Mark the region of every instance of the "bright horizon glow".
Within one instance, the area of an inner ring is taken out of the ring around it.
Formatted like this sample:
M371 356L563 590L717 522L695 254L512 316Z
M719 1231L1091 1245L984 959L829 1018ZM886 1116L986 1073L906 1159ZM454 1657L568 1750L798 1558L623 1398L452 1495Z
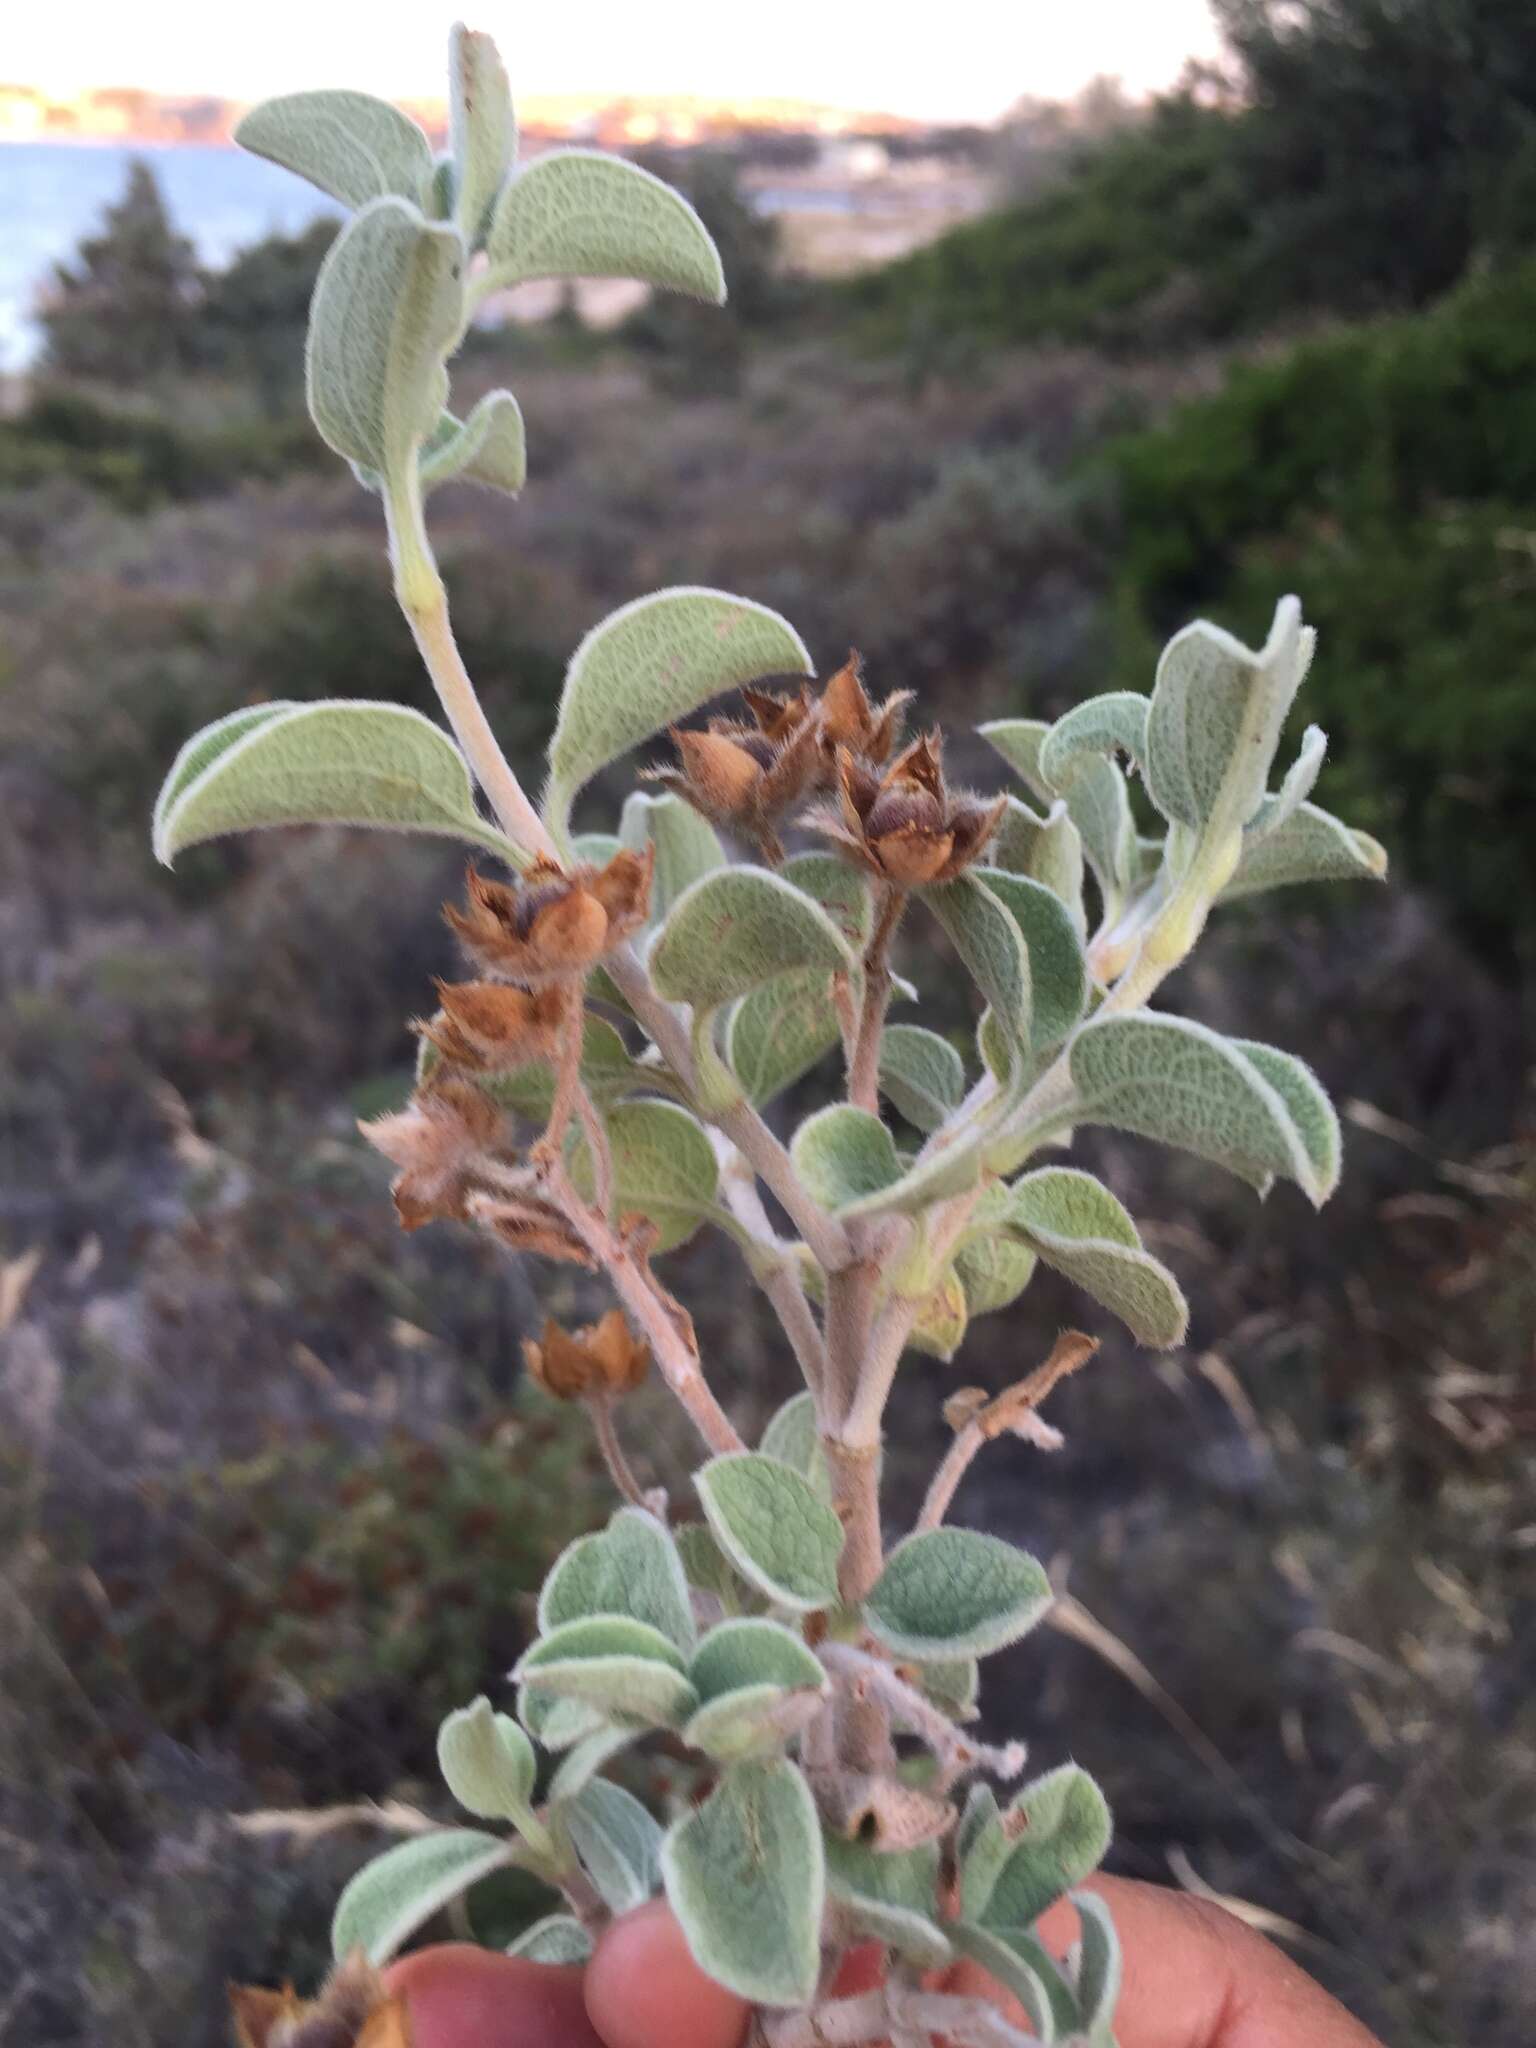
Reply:
M1172 83L1189 56L1210 57L1218 46L1207 0L1000 0L952 0L936 11L867 0L776 0L770 12L720 7L717 0L652 0L643 8L613 0L561 0L546 9L491 0L465 17L497 38L518 88L534 95L695 95L714 98L782 98L923 119L992 120L1022 96L1064 100L1100 74L1116 75L1138 95ZM406 7L393 19L374 0L266 0L256 15L195 0L79 0L73 8L12 8L0 42L0 81L34 86L61 100L107 86L138 87L169 96L207 94L244 102L305 87L347 85L392 98L437 99L443 95L447 30L461 10L451 6Z

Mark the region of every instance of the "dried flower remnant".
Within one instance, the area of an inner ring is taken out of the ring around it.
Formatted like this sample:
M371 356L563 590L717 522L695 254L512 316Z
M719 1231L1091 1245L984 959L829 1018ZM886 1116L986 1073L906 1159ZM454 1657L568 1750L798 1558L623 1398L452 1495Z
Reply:
M979 857L1004 814L1006 798L990 804L947 788L942 771L942 738L935 732L912 743L882 775L844 748L838 755L839 806L818 808L806 821L870 873L903 889L952 880Z
M451 1079L441 1079L418 1090L405 1110L359 1123L361 1134L400 1170L391 1186L402 1225L409 1232L434 1219L465 1217L465 1199L474 1166L495 1147L502 1133L502 1115L496 1105L477 1089Z
M827 682L819 704L822 742L829 786L834 781L838 752L845 750L877 766L887 761L899 739L907 706L912 702L912 691L896 691L877 706L873 705L862 680L862 658L852 649L845 663Z
M513 1252L549 1258L557 1262L577 1264L592 1270L596 1263L591 1252L554 1205L535 1195L505 1196L476 1191L467 1197L464 1213L468 1220L481 1226Z
M633 1334L621 1311L613 1308L595 1323L570 1333L552 1319L547 1320L540 1341L524 1340L523 1352L530 1375L546 1392L564 1401L599 1395L616 1396L634 1392L643 1384L651 1365L651 1348Z
M566 1010L565 992L553 986L530 991L503 983L483 982L452 984L436 983L441 1008L437 1016L414 1027L450 1065L480 1073L504 1073L553 1056Z
M404 2002L390 1997L378 1972L357 1955L338 1964L315 2001L300 2000L290 1984L281 1991L230 1985L229 1997L238 2048L412 2048L412 2035Z
M445 905L444 916L471 956L485 972L534 990L559 981L581 981L599 961L643 926L649 905L654 848L640 852L620 850L602 868L585 862L567 869L550 862L536 862L515 886L488 880L471 866L466 881L467 906Z
M711 823L753 844L772 865L784 858L779 828L815 786L819 769L818 728L815 710L806 694L785 701L764 692L745 692L755 724L718 720L705 732L675 729L670 733L680 766L647 770L645 775L688 803Z

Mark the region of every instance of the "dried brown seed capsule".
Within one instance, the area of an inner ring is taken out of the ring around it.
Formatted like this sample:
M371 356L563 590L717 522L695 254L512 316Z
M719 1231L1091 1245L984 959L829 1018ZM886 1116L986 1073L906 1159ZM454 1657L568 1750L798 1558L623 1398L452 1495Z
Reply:
M651 1364L651 1349L633 1335L621 1311L613 1308L596 1323L570 1333L552 1320L547 1320L540 1342L525 1341L523 1348L529 1372L536 1382L555 1397L570 1400L600 1394L615 1396L635 1391L643 1382Z
M776 864L784 856L777 829L815 785L819 771L818 728L808 701L786 703L754 692L757 727L718 720L708 732L674 729L670 735L677 750L679 767L646 770L646 775L686 801L712 823L752 843L765 859Z
M362 1135L400 1169L392 1186L400 1223L409 1231L438 1218L462 1218L469 1173L478 1158L497 1143L503 1120L495 1104L473 1087L446 1077L419 1089L405 1110L358 1124Z
M299 2000L290 1984L281 1991L231 1985L229 1996L238 2048L412 2048L411 2028L404 2002L390 1997L378 1972L358 1955L337 1964L315 2001Z
M952 880L979 857L1003 816L1006 799L990 804L948 790L943 777L940 736L935 733L916 740L882 775L845 748L838 755L838 807L822 806L806 822L873 874L904 889Z
M838 751L844 749L878 766L888 760L900 736L906 707L912 700L912 692L894 692L877 707L872 704L862 680L862 659L856 651L851 651L845 663L828 681L819 704L822 739L829 766L833 766Z
M486 972L534 990L557 981L582 980L596 963L641 927L648 911L654 848L620 851L602 868L585 862L568 870L547 862L535 864L515 886L488 880L472 867L467 875L465 909L445 904L443 914L471 956Z
M555 986L530 991L496 981L449 984L436 983L441 1007L438 1016L415 1027L450 1064L478 1072L505 1072L553 1056L566 1007L566 991Z

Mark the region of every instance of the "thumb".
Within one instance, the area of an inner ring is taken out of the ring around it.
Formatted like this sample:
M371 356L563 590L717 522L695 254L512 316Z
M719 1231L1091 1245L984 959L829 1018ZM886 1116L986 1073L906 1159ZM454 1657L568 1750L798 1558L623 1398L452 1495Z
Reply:
M412 2048L605 2048L586 2016L580 1968L546 1965L461 1943L440 1944L416 1952L391 1965L384 1974L385 1988L406 2006Z
M678 1922L663 1899L657 1899L616 1921L601 1937L584 1977L586 2012L606 2048L740 2048L750 2015L747 2003L705 1975L691 1955Z

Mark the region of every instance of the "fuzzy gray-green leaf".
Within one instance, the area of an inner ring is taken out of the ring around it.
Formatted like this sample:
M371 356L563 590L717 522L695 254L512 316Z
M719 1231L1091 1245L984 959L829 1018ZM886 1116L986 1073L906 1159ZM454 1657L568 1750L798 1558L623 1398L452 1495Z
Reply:
M456 337L462 313L463 246L454 228L428 222L415 206L400 198L375 198L347 224L322 263L311 306L306 359L309 409L321 436L338 453L396 480L405 477L418 443L437 426L448 394L444 357Z
M577 1539L558 1558L547 1575L539 1597L538 1626L543 1634L570 1622L602 1614L625 1616L658 1629L684 1656L692 1650L697 1635L681 1558L670 1532L647 1510L629 1506L617 1512L604 1530Z
M534 1750L526 1735L511 1717L494 1711L488 1698L482 1695L468 1707L449 1714L440 1727L437 1744L438 1763L446 1786L459 1805L478 1818L508 1820L528 1812L533 1795L537 1766Z
M1262 806L1246 836L1237 867L1218 900L1227 901L1284 886L1320 881L1367 879L1382 880L1387 873L1388 857L1384 848L1368 834L1352 829L1323 809L1305 802L1273 830L1265 830L1265 810Z
M937 1845L929 1844L910 1851L883 1853L828 1833L824 1838L828 1891L843 1907L859 1933L894 1947L905 1959L924 1969L943 1968L953 1957L952 1947L938 1920L937 1898L939 1866Z
M714 1199L718 1176L715 1154L703 1127L681 1106L654 1098L616 1103L603 1113L613 1165L616 1213L640 1212L658 1226L657 1251L675 1249L695 1233ZM572 1140L571 1173L578 1190L589 1197L593 1187L592 1168L584 1137L579 1132Z
M666 1838L661 1858L667 1895L696 1961L706 1973L745 1999L770 2006L797 2006L812 2000L818 1979L825 1872L821 1833L810 1793L800 1772L787 1762L741 1764L729 1769L705 1805L675 1825Z
M1083 932L1085 920L1083 905L1084 859L1082 838L1063 798L1054 800L1043 819L1016 798L1008 797L1005 814L989 851L990 864L1043 884L1063 903L1076 930Z
M873 1633L898 1656L919 1659L985 1655L1024 1635L1042 1618L1053 1596L1045 1572L1034 1558L997 1538L969 1530L945 1527L908 1536L893 1549L862 1610Z
M1122 1983L1123 1956L1110 1909L1098 1895L1086 1891L1073 1891L1069 1897L1078 1914L1080 1929L1079 1954L1075 1989L1081 2017L1090 2048L1113 2048L1111 2029Z
M711 825L689 805L670 792L659 797L636 791L626 799L621 817L619 844L642 853L648 844L655 847L650 914L652 923L660 923L680 895L703 876L726 865L726 855Z
M707 1011L796 970L852 972L855 964L842 936L818 902L768 870L739 865L705 875L678 899L653 943L648 963L657 991L670 1000L690 1003L697 1011Z
M510 1845L500 1838L475 1830L442 1830L410 1838L370 1861L348 1882L337 1903L331 1929L333 1953L339 1961L359 1948L379 1967L433 1915L484 1877L509 1863Z
M790 1145L791 1160L804 1185L818 1202L835 1212L865 1198L878 1195L900 1179L904 1167L890 1132L876 1114L845 1104L832 1104L807 1119L796 1131Z
M1055 1961L1034 1935L1012 1930L1005 1933L963 1920L949 1930L955 1945L974 1960L1021 2003L1043 2048L1059 2041L1070 2041L1079 2029L1079 2015L1075 1996Z
M931 1134L964 1099L966 1083L964 1063L949 1041L922 1027L900 1024L887 1026L881 1043L879 1073L881 1089L903 1117L921 1131Z
M233 711L200 730L182 746L157 796L152 819L155 846L158 858L164 818L181 794L205 769L249 732L286 713L307 708L295 700L278 700Z
M1042 1052L1058 1044L1082 1017L1088 994L1088 972L1081 938L1067 906L1046 884L999 869L979 868L975 876L999 900L1020 929L1027 951L1030 994L1029 1041L1032 1051Z
M1013 1042L1021 1047L1029 1041L1031 1008L1030 964L1018 923L995 894L970 873L951 883L922 891L923 900L938 918L975 983Z
M1149 699L1136 693L1121 691L1090 698L1075 706L1053 725L1041 741L1037 770L1044 781L1056 788L1065 789L1083 756L1127 756L1139 766L1146 752Z
M1260 806L1284 721L1309 664L1315 635L1301 624L1300 606L1293 597L1281 600L1267 644L1256 653L1207 621L1196 621L1171 639L1160 659L1147 723L1145 773L1147 792L1163 816L1198 830L1209 825L1234 829L1248 823Z
M567 1622L541 1638L523 1657L512 1675L525 1687L581 1703L618 1724L673 1725L685 1720L697 1707L697 1698L684 1673L684 1660L674 1644L658 1630L635 1620L606 1616Z
M1173 1275L1142 1248L1135 1224L1111 1192L1092 1176L1071 1167L1045 1167L1014 1183L998 1213L1012 1235L1121 1318L1140 1342L1164 1349L1182 1342L1187 1329L1188 1307Z
M183 848L229 833L293 824L333 823L440 834L503 849L506 842L477 815L467 764L450 738L421 713L388 703L326 701L283 709L236 731L226 722L199 735L190 745L205 752L178 759L157 812L155 853L168 866ZM189 777L188 764L203 762Z
M545 1917L530 1927L507 1948L506 1954L542 1964L584 1965L591 1957L595 1945L592 1934L573 1915L557 1914Z
M730 1690L703 1704L681 1730L684 1743L725 1764L771 1756L783 1751L824 1710L820 1696L812 1691L789 1689L766 1682Z
M506 73L491 36L456 24L450 34L450 141L455 172L457 222L469 248L480 246L492 207L515 158L517 143L516 125Z
M697 213L676 191L632 162L596 151L562 150L538 157L516 176L501 195L490 226L487 250L498 279L507 283L549 277L627 277L720 304L726 296L718 252Z
M801 1078L840 1042L840 1025L832 997L832 978L827 972L812 971L788 974L746 995L731 1010L725 1035L725 1059L751 1102L761 1105Z
M834 1605L837 1598L837 1570L843 1543L843 1529L838 1517L799 1472L761 1453L733 1453L712 1458L694 1478L714 1535L738 1572L776 1603L793 1611L808 1612Z
M1074 1038L1069 1056L1080 1121L1108 1124L1181 1147L1228 1168L1264 1192L1276 1174L1294 1179L1316 1204L1333 1189L1325 1160L1317 1164L1284 1096L1241 1046L1188 1019L1141 1014L1091 1020Z
M1018 1831L990 1893L982 1917L985 1925L1000 1932L1027 1931L1056 1900L1081 1883L1103 1861L1113 1831L1109 1809L1094 1779L1077 1765L1067 1763L1026 1785L1009 1805L1004 1817L1005 1833L1011 1816Z
M789 1690L808 1689L821 1694L828 1684L823 1669L800 1635L769 1618L742 1618L719 1623L707 1633L695 1651L689 1666L689 1678L705 1704L725 1693L751 1685L770 1684Z
M804 1477L822 1498L831 1500L831 1483L821 1439L814 1397L807 1391L792 1397L777 1410L765 1428L759 1446L760 1452L790 1466Z
M610 1911L619 1915L645 1903L659 1887L662 1830L646 1808L622 1787L602 1778L593 1778L575 1798L561 1804L560 1821L569 1834L582 1864Z
M526 445L523 418L517 401L510 391L498 390L485 394L463 422L446 413L423 444L420 460L420 479L426 492L445 482L457 480L475 483L516 497L526 481Z
M353 209L389 195L420 203L433 173L432 146L420 126L389 103L367 94L348 90L316 90L283 95L257 104L238 123L233 139L246 150L282 166Z

